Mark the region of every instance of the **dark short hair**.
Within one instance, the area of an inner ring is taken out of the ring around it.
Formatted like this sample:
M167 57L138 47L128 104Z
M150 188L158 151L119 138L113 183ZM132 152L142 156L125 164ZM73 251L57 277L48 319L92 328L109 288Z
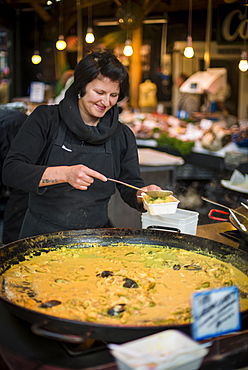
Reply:
M111 51L106 50L104 51L93 51L90 53L79 62L75 69L74 78L74 84L77 94L80 94L81 97L85 95L85 89L87 84L98 77L100 74L107 77L113 81L118 81L120 84L120 93L118 99L118 101L122 100L128 93L129 85L129 78L128 73L125 67L119 60Z

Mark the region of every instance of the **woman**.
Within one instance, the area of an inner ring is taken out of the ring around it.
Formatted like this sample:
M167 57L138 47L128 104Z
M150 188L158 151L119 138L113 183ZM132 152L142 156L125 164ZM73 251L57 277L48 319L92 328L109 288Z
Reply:
M3 176L4 183L9 186L29 192L29 205L19 238L64 230L104 227L108 226L108 216L107 212L109 199L115 191L115 185L107 180L107 176L133 184L146 190L160 189L155 184L145 187L140 175L135 137L130 129L118 121L118 111L117 102L125 97L128 91L128 75L125 68L117 58L109 51L92 52L79 62L74 72L74 82L67 91L64 99L57 105L46 105L37 107L33 113L29 116L19 132L4 163ZM118 189L124 201L137 210L144 211L142 201L139 197L141 192L119 185Z

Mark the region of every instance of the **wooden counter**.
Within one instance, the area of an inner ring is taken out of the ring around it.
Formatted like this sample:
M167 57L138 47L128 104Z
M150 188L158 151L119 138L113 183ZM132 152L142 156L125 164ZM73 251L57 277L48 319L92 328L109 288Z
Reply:
M234 241L227 237L220 235L220 233L223 233L227 231L236 230L232 225L230 222L218 222L214 223L208 224L198 226L196 236L197 236L213 240L237 248L239 244L235 241Z

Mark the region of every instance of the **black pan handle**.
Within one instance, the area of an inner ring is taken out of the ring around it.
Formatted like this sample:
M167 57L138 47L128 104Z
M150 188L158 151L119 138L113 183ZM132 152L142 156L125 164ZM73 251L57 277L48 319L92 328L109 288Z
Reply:
M80 336L69 334L65 334L52 332L46 329L45 327L47 324L46 320L45 322L38 323L32 324L31 329L34 334L47 338L48 338L65 342L70 343L78 344L84 342L88 339L89 339L90 333L86 333L85 336Z
M168 231L179 232L180 234L181 230L180 229L169 227L164 226L160 226L150 225L152 226L148 226L147 229L151 229L162 230L162 231L164 230Z

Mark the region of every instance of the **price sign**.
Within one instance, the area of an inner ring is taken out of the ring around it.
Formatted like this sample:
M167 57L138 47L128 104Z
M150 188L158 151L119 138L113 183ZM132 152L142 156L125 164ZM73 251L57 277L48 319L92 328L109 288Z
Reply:
M235 286L232 286L223 288L204 291L192 294L192 307L193 319L192 332L194 340L200 340L225 334L235 331L240 330L241 326L239 299L239 289Z
M41 103L44 101L45 93L45 84L41 82L31 82L30 87L30 102L37 103Z

